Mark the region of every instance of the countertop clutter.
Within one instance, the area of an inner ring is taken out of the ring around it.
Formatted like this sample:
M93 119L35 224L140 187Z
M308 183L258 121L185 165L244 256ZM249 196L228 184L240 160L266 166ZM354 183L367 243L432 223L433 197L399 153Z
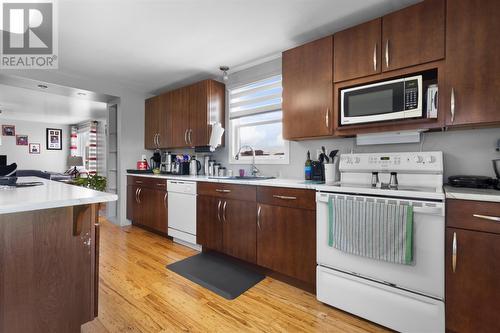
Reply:
M0 214L22 212L45 209L97 203L113 201L118 199L118 195L93 190L63 183L35 177L23 177L23 181L32 182L41 182L44 184L40 186L22 188L10 187L4 187L0 188Z

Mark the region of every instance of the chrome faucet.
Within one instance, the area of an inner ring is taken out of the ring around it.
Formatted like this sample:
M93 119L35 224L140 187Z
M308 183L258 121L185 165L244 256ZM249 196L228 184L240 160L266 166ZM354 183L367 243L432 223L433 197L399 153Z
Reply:
M260 171L255 165L255 151L251 146L247 145L243 145L242 147L241 145L235 157L236 160L239 160L239 156L242 149L245 148L249 148L252 152L252 156L253 156L252 160L251 173L253 177L257 176L260 172Z

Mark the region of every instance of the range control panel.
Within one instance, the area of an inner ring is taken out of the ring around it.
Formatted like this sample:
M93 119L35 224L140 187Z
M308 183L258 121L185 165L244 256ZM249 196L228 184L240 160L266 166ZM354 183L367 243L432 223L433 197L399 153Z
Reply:
M399 153L374 153L352 154L342 154L340 158L340 163L339 167L342 172L360 172L383 171L426 173L443 173L443 156L442 152L435 152L421 152Z

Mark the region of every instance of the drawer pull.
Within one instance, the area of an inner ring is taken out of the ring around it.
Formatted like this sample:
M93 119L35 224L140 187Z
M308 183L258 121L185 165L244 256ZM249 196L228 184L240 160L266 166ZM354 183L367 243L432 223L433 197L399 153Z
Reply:
M457 239L455 231L453 234L452 249L452 270L454 274L456 270L457 252Z
M473 217L480 218L480 219L484 219L496 222L500 222L500 217L490 216L477 214L473 214Z
M232 190L224 189L217 189L214 191L221 193L230 193L231 191Z
M144 182L142 181L136 180L136 182L135 180L136 184L141 184Z
M155 185L160 186L164 186L167 184L162 183L158 183Z
M274 195L272 196L275 198L285 200L296 200L297 198L298 197L290 196Z

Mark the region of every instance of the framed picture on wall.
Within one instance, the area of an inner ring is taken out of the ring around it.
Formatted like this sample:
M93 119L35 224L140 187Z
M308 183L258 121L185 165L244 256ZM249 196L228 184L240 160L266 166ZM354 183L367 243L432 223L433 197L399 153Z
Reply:
M16 145L25 146L29 145L28 144L28 136L26 135L16 135Z
M13 125L2 125L2 135L5 136L15 136L15 126Z
M62 129L47 128L46 131L46 149L49 150L62 150Z
M32 154L40 154L41 145L38 143L30 143L29 146L29 153Z

